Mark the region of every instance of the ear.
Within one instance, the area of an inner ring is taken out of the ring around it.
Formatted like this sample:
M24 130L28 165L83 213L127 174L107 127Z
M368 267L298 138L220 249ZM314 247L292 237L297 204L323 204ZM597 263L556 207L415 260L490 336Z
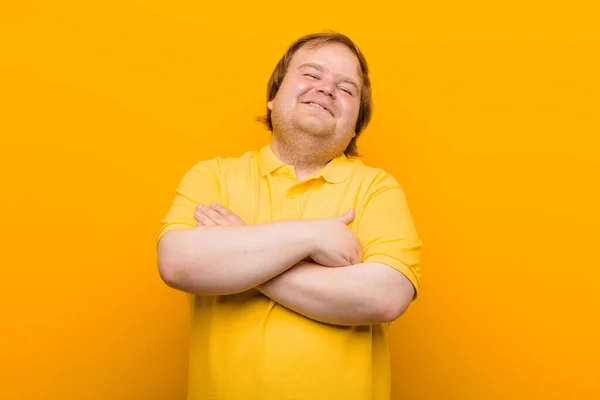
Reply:
M353 132L352 138L354 138L356 136L356 132Z
M272 111L273 105L273 101L269 101L267 104L267 108Z

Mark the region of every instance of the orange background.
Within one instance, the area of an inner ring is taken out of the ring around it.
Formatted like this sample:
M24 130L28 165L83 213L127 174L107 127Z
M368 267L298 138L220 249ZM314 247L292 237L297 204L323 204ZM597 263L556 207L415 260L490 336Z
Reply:
M3 2L0 8L0 158L2 197L0 304L2 308L0 391L1 399L185 399L188 328L185 296L164 286L157 275L154 244L160 218L166 213L180 178L198 159L237 155L267 143L270 135L254 119L264 111L266 81L286 46L300 35L327 27L347 33L363 48L372 69L375 107L374 120L358 144L366 163L388 168L404 186L425 246L421 297L392 328L393 399L600 399L599 238L600 35L594 2L571 1L560 7L546 1L426 1L390 6L394 2L326 3L155 1L109 1L94 3L75 1Z

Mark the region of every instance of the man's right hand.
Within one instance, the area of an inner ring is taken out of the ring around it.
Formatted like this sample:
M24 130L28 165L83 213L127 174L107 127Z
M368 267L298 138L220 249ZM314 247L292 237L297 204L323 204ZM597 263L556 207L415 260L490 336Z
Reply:
M362 247L357 237L348 226L354 219L355 215L353 210L349 210L346 214L339 216L322 219L310 220L311 227L314 232L315 244L315 249L310 256L315 262L324 266L333 267L342 267L361 263L363 258Z
M340 216L308 221L311 227L315 251L304 260L311 260L324 266L336 267L353 265L362 262L362 248L357 238L347 225L351 223L355 217L354 211L350 210L345 214ZM244 225L243 221L235 214L226 208L217 204L212 204L208 206L199 204L194 216L198 222L197 226L221 226Z

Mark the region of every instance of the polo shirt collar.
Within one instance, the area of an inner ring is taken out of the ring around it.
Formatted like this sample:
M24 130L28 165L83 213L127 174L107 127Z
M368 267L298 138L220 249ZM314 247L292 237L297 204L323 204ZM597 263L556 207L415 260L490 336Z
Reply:
M339 183L344 181L350 176L353 164L351 160L349 160L345 154L342 154L332 160L323 168L319 172L316 176L322 176L327 182L334 183ZM281 167L286 165L283 161L279 160L272 151L270 145L265 145L258 153L257 161L260 172L263 177Z
M286 164L282 161L277 158L272 151L270 145L265 145L260 151L257 156L257 160L260 172L263 177Z
M342 154L330 161L319 173L327 182L332 183L339 183L345 181L351 174L353 162L347 158L345 154Z

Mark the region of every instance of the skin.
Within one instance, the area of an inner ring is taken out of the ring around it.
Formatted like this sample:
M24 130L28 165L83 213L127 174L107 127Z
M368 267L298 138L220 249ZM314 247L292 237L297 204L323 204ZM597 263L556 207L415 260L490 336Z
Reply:
M285 272L256 287L259 291L283 305L305 316L321 322L338 325L367 325L395 320L405 312L414 295L414 288L405 276L385 265L377 263L355 263L351 261L336 268L324 266L307 257L296 264ZM208 206L199 204L194 215L198 228L221 226L240 226L245 225L241 218L223 206L214 203ZM351 222L353 216L351 212L345 216L347 223Z
M360 90L362 83L359 62L355 55L344 45L336 43L313 48L303 47L295 53L288 67L288 71L274 99L266 104L270 110L273 127L273 139L271 145L274 154L283 161L295 167L299 181L316 172L323 167L332 159L343 153L352 139L356 135L354 131L360 108ZM319 103L327 109L314 105Z
M331 218L289 221L252 225L247 225L234 213L217 204L199 204L195 214L198 224L196 229L170 231L163 236L158 246L159 273L166 284L179 290L200 295L226 295L254 288L286 307L314 320L337 325L366 325L392 321L404 313L414 296L414 288L405 276L387 265L376 263L362 263L361 244L347 225L354 219L354 211ZM287 73L274 99L266 104L272 112L273 133L271 147L277 157L294 168L297 180L302 180L318 171L334 158L342 154L355 134L354 130L360 107L361 74L356 56L343 44L331 43L314 48L304 47L298 50L291 59Z

